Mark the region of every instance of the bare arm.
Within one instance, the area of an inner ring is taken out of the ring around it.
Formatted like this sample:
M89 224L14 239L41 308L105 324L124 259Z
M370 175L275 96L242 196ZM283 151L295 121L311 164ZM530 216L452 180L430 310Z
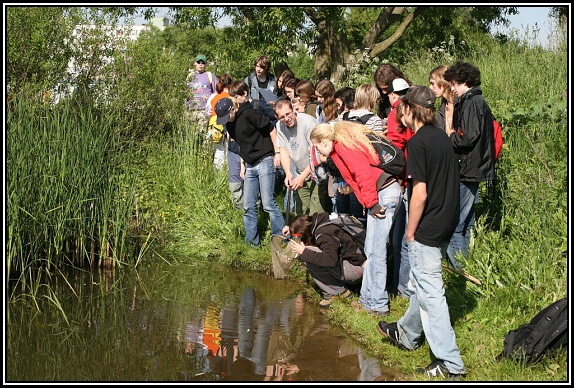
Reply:
M414 179L412 189L413 187L413 192L409 202L408 216L408 220L406 229L405 234L406 241L410 242L414 240L414 234L417 229L419 224L422 217L423 211L426 203L427 195L426 183Z

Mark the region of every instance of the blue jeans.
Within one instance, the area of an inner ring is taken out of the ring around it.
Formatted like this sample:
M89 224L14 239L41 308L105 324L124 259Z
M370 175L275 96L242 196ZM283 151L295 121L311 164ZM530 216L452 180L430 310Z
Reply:
M459 222L450 241L447 251L447 257L452 267L456 269L461 269L462 265L456 261L456 256L460 254L465 258L468 256L471 234L474 229L475 217L475 207L479 200L479 194L478 190L479 186L479 182L460 182L460 209Z
M240 166L241 160L239 154L229 151L227 155L228 155L229 189L232 197L232 201L236 209L241 209L243 204L243 179L240 175L241 165Z
M399 184L395 182L388 187L378 192L379 203L386 208L386 217L381 219L375 218L370 215L370 210L367 219L367 223L365 245L365 252L367 259L364 269L359 301L364 308L372 311L385 312L389 310L388 292L386 287L387 279L387 243L389 239L395 213L400 200L400 189Z
M455 334L451 325L449 311L445 295L442 274L442 259L446 251L446 246L441 248L426 246L416 241L408 242L408 248L411 267L409 286L414 293L411 295L408 309L398 321L399 340L407 349L416 349L421 345L423 332L431 350L436 358L443 361L450 373L466 373L456 342Z
M246 163L246 170L243 191L244 200L243 204L245 213L243 217L245 232L245 242L254 245L260 245L260 238L258 230L258 205L257 207L258 195L260 194L263 209L269 216L271 227L271 235L282 235L282 230L285 221L274 196L275 178L275 168L273 164L274 156L269 156L264 158L254 165Z
M354 192L347 194L343 194L335 191L334 198L335 198L336 208L335 212L343 214L343 213L350 214L354 216L366 224L366 218L364 215L364 210L363 206L359 201L356 196Z
M410 264L408 254L408 246L406 242L405 234L406 222L408 218L408 203L407 188L405 187L401 196L401 200L395 214L392 239L393 247L394 268L393 277L393 285L401 296L409 298L412 292L408 289L408 284L410 269Z

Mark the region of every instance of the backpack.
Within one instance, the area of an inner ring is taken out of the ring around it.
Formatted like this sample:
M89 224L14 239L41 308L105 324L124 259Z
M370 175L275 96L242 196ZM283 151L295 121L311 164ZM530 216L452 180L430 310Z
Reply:
M504 142L502 134L502 128L500 123L495 119L493 119L494 144L495 148L495 160L499 160L498 159L502 150L502 145L503 147Z
M209 120L206 133L206 138L214 144L219 144L223 139L225 132L225 128L223 125L217 124L217 115L212 115Z
M255 99L251 101L252 107L253 105L254 110L259 111L259 112L264 114L270 118L270 122L272 127L276 127L275 126L278 120L275 113L273 107L267 102L268 101Z
M376 167L383 169L385 173L389 174L401 180L404 180L406 173L406 159L403 151L396 146L390 141L383 137L378 136L374 134L368 134L367 136L374 147L380 159L380 163Z
M380 162L376 167L383 169L386 173L399 179L404 180L406 173L406 159L403 151L396 146L390 141L383 137L380 137L369 133L367 136L371 142L379 156ZM343 116L343 119L349 121L354 121L362 123L363 125L367 123L370 118L374 116L374 114L366 114L360 117L349 117L348 114Z
M506 357L526 365L533 363L541 358L547 350L563 348L567 348L568 340L568 302L566 297L551 304L542 310L527 324L523 324L514 330L510 330L504 337L503 350L496 358L499 359Z
M359 253L366 257L364 249L365 245L366 229L363 223L355 217L349 214L340 213L335 215L330 215L328 220L319 225L315 225L313 229L313 234L318 237L317 230L326 225L335 225L341 229L351 237L358 247L354 251L354 253Z
M352 116L354 117L349 117L349 112L345 112L343 115L343 120L350 121L354 121L359 122L365 125L369 120L370 118L374 116L374 114L370 113L371 114L366 114L360 117Z

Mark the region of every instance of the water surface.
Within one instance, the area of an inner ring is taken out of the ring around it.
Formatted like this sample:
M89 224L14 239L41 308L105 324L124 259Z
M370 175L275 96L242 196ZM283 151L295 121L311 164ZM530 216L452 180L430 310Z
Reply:
M41 381L46 382L131 382L228 381L350 381L400 380L398 373L382 368L377 360L369 356L354 342L328 323L315 301L306 300L301 293L304 284L230 269L211 263L199 263L191 266L172 266L164 263L145 266L136 270L66 270L63 276L51 276L46 285L25 293L34 294L36 298L22 297L6 306L6 381L11 382ZM31 300L38 304L39 310L29 305ZM23 291L10 289L10 293L18 294Z

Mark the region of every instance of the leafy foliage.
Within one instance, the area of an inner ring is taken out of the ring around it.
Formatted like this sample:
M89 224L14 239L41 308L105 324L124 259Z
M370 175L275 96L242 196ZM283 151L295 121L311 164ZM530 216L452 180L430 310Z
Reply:
M148 137L156 137L166 132L172 131L176 121L183 115L184 99L188 92L185 80L189 58L164 48L162 39L158 38L161 34L157 31L151 31L147 36L134 42L128 46L128 55L117 55L115 63L116 68L114 80L115 84L114 91L110 97L110 106L123 121L122 132L126 139L142 139Z
M403 62L409 55L409 47L420 47L437 46L439 42L448 40L451 35L460 38L469 33L477 31L488 32L492 23L507 24L506 15L517 13L515 7L420 7L420 12L416 13L414 22L403 32L398 32L400 26L415 8L397 7L224 7L219 8L191 7L172 7L177 24L191 28L211 26L224 15L230 18L235 34L241 34L254 57L264 53L278 61L285 61L287 54L300 44L310 48L316 59L315 78L330 78L334 72L338 81L339 75L337 68L347 63L347 55L355 51L372 50L374 45L396 33L404 37L392 45L397 47L391 52L377 50L376 56L385 55L385 60L390 58ZM437 23L442 28L436 29Z
M66 12L66 7L17 7L9 6L6 12L7 30L6 41L7 55L10 59L6 64L6 79L10 92L16 93L23 88L26 83L34 83L37 87L37 91L44 90L54 85L60 80L65 77L67 64L72 55L72 50L70 36L75 25L78 20L74 12Z

